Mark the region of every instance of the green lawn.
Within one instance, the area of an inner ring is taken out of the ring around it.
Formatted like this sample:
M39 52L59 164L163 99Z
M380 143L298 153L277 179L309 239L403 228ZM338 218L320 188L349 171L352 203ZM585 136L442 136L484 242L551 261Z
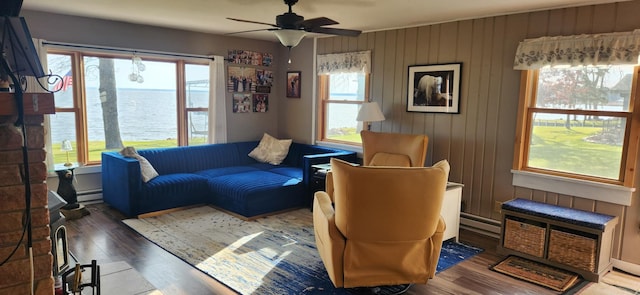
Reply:
M583 174L614 179L618 179L622 152L622 146L587 142L583 139L602 131L602 127L572 127L570 131L564 127L544 126L535 126L532 137L530 148L529 166L539 168L549 169Z
M601 131L602 127L573 127L570 131L563 126L535 126L530 148L529 166L539 168L563 171L583 174L614 179L618 178L623 147L616 145L592 143L583 140L587 137ZM133 146L140 149L159 147L170 147L177 146L177 139L168 139L166 140L142 141L127 141L122 144L126 146ZM103 141L91 141L89 145L90 160L101 161L101 152L105 151ZM360 135L353 130L348 131L328 137L335 140L354 142L361 142ZM66 163L66 153L58 149L53 149L54 163ZM71 162L75 161L77 149L76 143L72 142L73 149L70 153ZM193 138L192 144L199 144L204 143L204 138Z
M361 143L361 139L360 135L356 130L356 128L346 127L342 128L340 128L329 130L327 137L329 139L341 141L354 142Z
M177 146L177 139L168 139L166 140L142 141L127 141L123 142L124 146L132 146L137 149L141 149L161 147L173 147ZM89 157L91 161L101 161L101 152L106 151L104 141L91 141L89 144ZM66 154L54 145L53 152L54 163L64 163L67 161ZM77 149L76 142L72 142L73 151L69 152L70 162L76 162ZM204 142L204 139L195 139L194 142L200 141Z

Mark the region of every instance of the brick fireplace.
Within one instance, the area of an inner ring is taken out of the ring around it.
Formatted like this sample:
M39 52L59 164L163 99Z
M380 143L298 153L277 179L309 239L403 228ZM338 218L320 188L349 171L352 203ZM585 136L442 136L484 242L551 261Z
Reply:
M48 196L48 190L45 182L47 175L47 170L45 162L46 153L44 149L44 114L53 113L53 95L40 93L38 94L25 94L25 122L27 137L31 194L32 234L34 265L35 294L53 294L52 258L49 222L49 212L47 208ZM23 232L23 219L25 215L25 185L22 146L22 132L13 125L17 118L13 93L0 93L0 221L0 262L8 257L20 240ZM26 234L15 253L8 262L0 267L0 294L30 294L30 266Z

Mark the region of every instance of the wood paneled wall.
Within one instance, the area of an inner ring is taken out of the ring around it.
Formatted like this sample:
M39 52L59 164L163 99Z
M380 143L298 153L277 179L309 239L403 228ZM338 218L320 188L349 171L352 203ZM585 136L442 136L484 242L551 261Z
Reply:
M371 100L379 102L387 120L372 124L373 131L425 134L430 137L427 164L446 158L451 164L450 180L464 184L463 197L465 212L488 218L499 219L500 215L493 210L496 201L507 201L515 196L571 207L621 216L621 223L617 228L614 256L640 265L640 254L633 254L630 248L640 242L638 231L638 201L631 208L545 192L513 187L511 172L520 81L520 71L513 70L513 62L517 46L523 39L544 36L569 35L629 31L640 28L640 19L634 12L640 11L640 1L570 8L468 20L411 28L365 33L357 38L335 37L318 39L317 54L372 50ZM460 114L441 114L406 112L408 65L440 64L462 61Z

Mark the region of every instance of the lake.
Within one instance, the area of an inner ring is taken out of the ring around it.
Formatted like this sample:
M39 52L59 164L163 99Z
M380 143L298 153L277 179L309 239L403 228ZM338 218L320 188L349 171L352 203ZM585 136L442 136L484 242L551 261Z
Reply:
M124 141L141 140L157 140L177 137L176 91L171 90L125 89L119 89L117 94L118 98L118 117L120 128L121 136ZM87 89L87 124L89 141L104 141L104 134L102 110L100 97L97 88ZM75 120L70 113L59 113L51 116L52 142L55 145L68 138L75 143L76 133L72 124ZM208 91L191 91L188 101L191 107L208 107ZM55 94L55 102L57 107L71 107L72 95L71 87L66 91L62 91ZM192 117L195 126L206 126L205 116L197 114Z

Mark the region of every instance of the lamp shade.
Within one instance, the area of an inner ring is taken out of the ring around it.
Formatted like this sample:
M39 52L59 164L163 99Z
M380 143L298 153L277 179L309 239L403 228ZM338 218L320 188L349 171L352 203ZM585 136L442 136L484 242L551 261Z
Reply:
M378 102L366 102L361 105L355 121L374 122L386 120L377 103Z
M306 33L305 31L301 30L283 29L279 29L281 30L275 30L274 33L281 43L283 45L287 47L294 47L298 45L305 35Z
M61 151L72 151L73 149L70 140L63 140L62 143L61 147Z

